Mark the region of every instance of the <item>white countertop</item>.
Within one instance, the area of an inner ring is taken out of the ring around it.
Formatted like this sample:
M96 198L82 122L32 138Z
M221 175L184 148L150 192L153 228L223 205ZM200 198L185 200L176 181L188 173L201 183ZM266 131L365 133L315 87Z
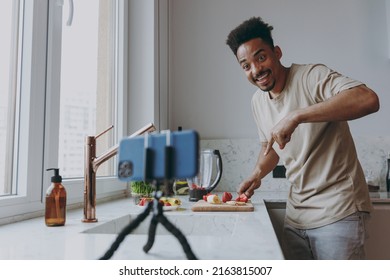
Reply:
M177 211L166 211L165 214L168 219L173 222L177 220L185 223L182 230L186 237L195 255L199 259L283 259L283 255L266 209L264 200L284 201L286 197L286 193L274 192L259 192L253 197L252 202L255 208L254 212L191 212L192 202L188 202L188 196L182 196L183 206ZM71 260L98 259L104 254L118 234L82 233L85 231L130 214L134 217L143 210L134 204L131 198L125 198L114 201L98 204L96 209L98 223L82 223L82 209L67 211L66 224L62 227L46 227L43 217L28 220L8 225L0 226L0 259L21 260L35 259L56 260L67 259ZM183 249L176 238L170 234L163 234L157 235L153 246L148 253L144 253L142 249L147 240L147 235L134 233L127 236L111 259L186 259ZM149 221L143 221L144 227L148 225Z
M84 231L96 231L96 227L107 228L119 227L118 231L129 222L119 223L120 217L136 216L143 210L135 205L132 198L124 198L118 200L97 204L97 223L81 223L83 209L71 210L67 212L66 226L60 227L46 227L43 217L36 218L11 224L0 226L0 259L5 260L60 260L64 259L73 260L97 260L105 253L117 236L117 233L84 233ZM183 204L178 211L166 211L165 215L173 223L185 223L177 226L185 235L194 253L198 259L241 259L283 259L283 255L268 214L264 201L271 202L285 202L287 194L283 192L259 191L251 198L255 209L254 212L191 212L193 202L189 202L187 196L180 196ZM146 255L142 249L148 239L146 234L134 232L128 235L113 256L112 259L135 259L139 260L154 259L187 259L176 237L168 233L157 235L153 247ZM389 193L371 194L373 203L389 203ZM144 221L138 228L148 229L149 221ZM164 226L158 224L159 228Z

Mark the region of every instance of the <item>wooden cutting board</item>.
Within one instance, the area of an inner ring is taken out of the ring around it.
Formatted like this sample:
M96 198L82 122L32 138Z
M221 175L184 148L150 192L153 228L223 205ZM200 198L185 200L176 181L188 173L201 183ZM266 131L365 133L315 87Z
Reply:
M191 210L195 212L246 212L250 212L254 211L254 207L252 203L248 202L244 205L239 205L241 206L235 205L230 205L225 203L217 204L212 204L207 202L203 200L199 200L192 206Z

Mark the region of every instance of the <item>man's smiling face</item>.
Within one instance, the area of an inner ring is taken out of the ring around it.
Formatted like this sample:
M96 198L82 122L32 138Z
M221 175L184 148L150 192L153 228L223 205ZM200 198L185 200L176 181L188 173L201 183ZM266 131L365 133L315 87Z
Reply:
M264 91L279 93L283 89L284 81L278 81L280 71L282 67L280 63L280 59L282 55L280 48L276 46L273 48L259 38L254 38L242 44L237 50L237 59L250 82Z

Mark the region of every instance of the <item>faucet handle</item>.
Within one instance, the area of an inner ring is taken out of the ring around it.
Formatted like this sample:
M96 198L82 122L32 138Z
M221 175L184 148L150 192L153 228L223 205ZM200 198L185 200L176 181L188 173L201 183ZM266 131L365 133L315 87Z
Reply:
M94 137L96 139L104 134L110 130L115 126L113 125L112 125L106 129L102 132L98 134L98 135Z

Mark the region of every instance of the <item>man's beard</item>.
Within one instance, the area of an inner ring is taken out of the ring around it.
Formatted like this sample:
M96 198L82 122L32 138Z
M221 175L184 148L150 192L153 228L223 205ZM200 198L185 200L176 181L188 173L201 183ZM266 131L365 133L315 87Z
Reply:
M269 86L263 87L258 85L258 86L262 91L267 92L272 91L275 86L275 81L273 81L272 84L268 85Z

